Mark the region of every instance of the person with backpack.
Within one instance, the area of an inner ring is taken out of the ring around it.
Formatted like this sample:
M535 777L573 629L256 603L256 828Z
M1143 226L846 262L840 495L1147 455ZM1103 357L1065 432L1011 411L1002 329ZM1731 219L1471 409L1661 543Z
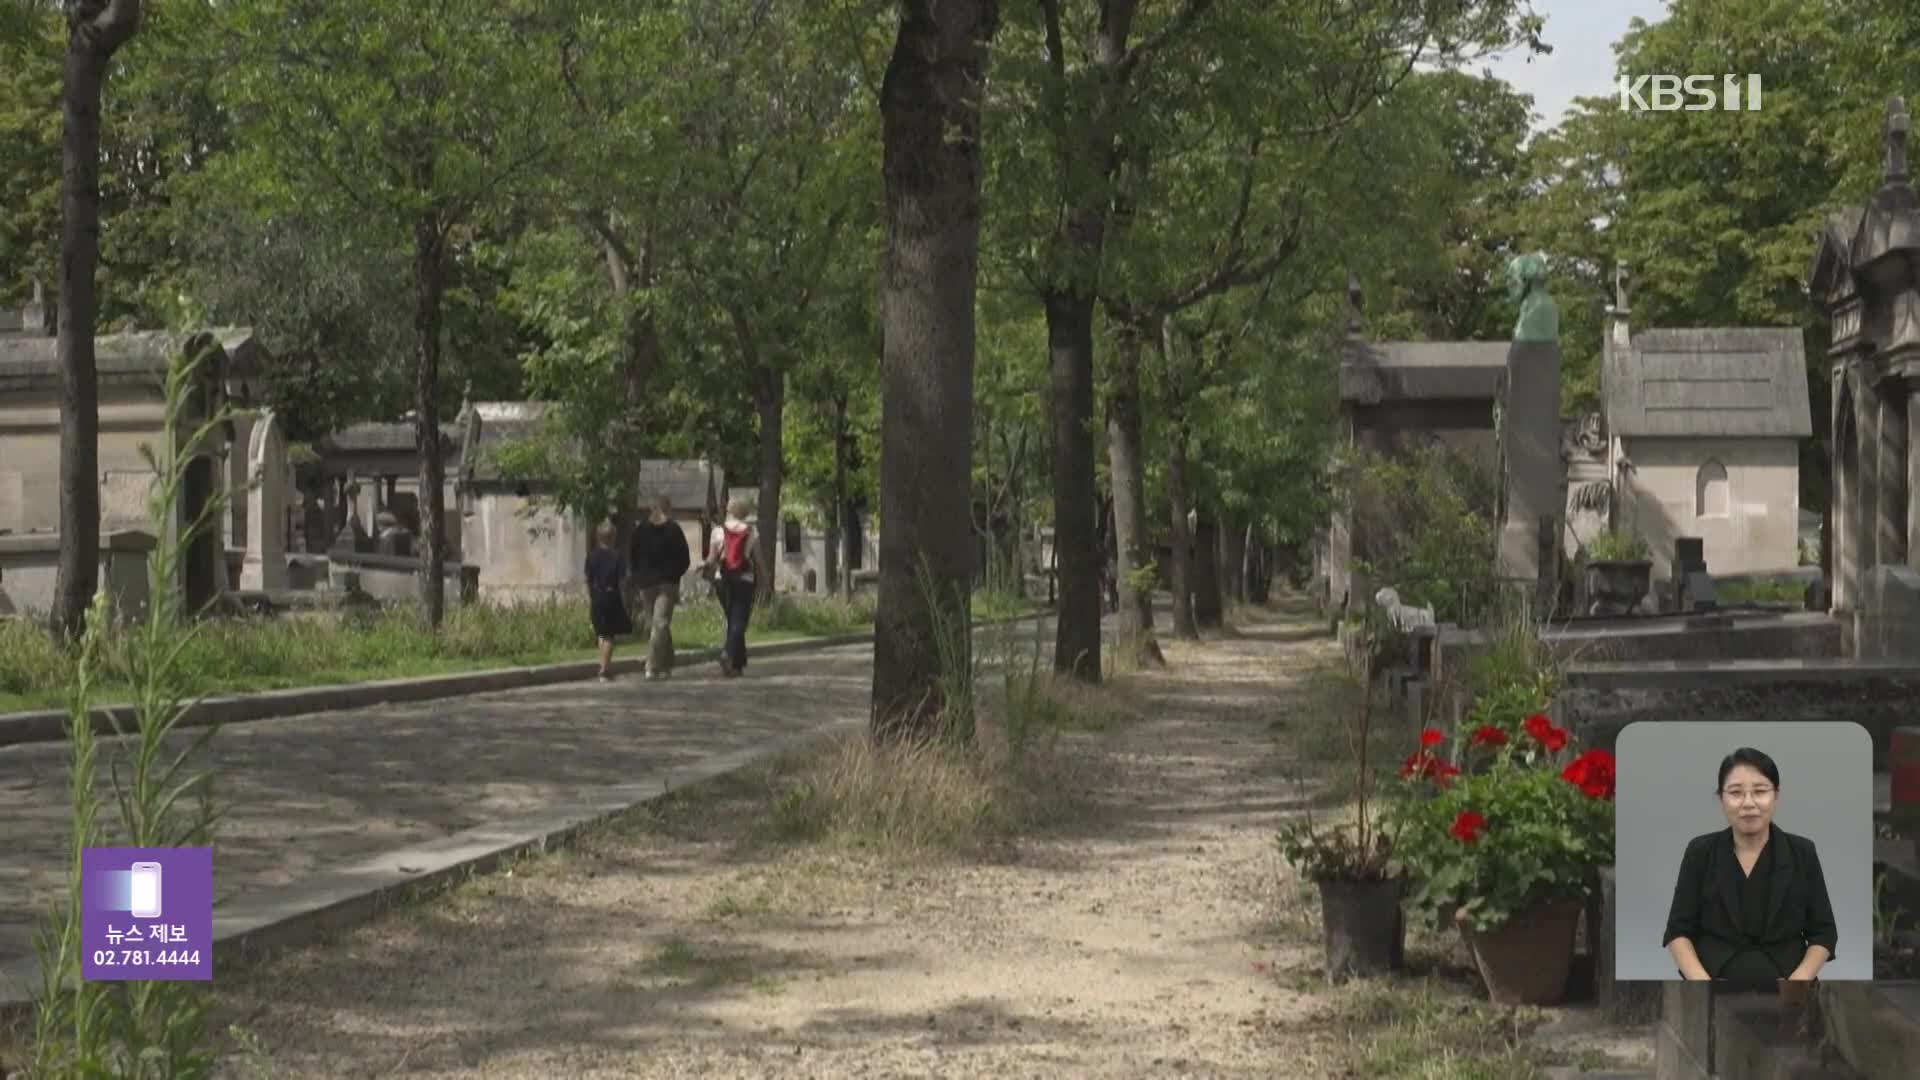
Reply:
M636 524L630 544L630 561L638 598L636 610L647 625L649 642L645 677L650 680L661 680L670 677L674 661L671 621L680 597L680 584L691 564L688 540L679 523L673 520L671 499L663 494L655 498L647 517Z
M706 567L714 574L715 586L725 614L726 632L719 663L723 676L735 677L743 674L747 661L746 634L754 600L757 574L764 569L760 567L756 531L746 520L752 505L742 497L730 501L724 523L714 529L710 538Z

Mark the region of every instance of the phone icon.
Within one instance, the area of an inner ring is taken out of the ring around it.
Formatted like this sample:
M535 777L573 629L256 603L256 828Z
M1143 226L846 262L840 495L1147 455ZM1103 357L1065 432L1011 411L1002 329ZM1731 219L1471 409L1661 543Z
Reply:
M156 862L134 862L130 869L131 891L131 913L134 918L143 919L158 918L162 912L161 892L162 866Z

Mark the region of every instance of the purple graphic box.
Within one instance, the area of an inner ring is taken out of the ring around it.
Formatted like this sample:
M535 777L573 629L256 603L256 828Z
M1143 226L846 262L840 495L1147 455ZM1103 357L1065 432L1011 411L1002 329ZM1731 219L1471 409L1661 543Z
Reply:
M85 848L82 852L82 975L88 981L167 980L206 981L212 978L212 848L121 848Z

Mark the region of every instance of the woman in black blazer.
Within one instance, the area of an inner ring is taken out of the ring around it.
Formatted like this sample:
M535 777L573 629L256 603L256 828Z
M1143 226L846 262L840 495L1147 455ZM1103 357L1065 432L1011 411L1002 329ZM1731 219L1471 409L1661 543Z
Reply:
M1663 940L1685 980L1727 980L1748 987L1772 987L1778 980L1811 981L1834 954L1837 939L1835 922L1815 845L1810 839L1781 830L1772 824L1780 787L1778 767L1764 752L1742 747L1723 759L1719 771L1719 799L1730 828L1692 838L1683 855Z

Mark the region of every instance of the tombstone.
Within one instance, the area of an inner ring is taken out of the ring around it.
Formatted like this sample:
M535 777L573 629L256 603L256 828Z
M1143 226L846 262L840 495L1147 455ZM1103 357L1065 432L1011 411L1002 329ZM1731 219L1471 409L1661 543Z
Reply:
M382 511L376 518L375 554L409 558L413 553L412 541L414 534L402 524L391 511Z
M1704 539L1697 537L1675 537L1674 544L1673 564L1676 577L1684 579L1685 574L1690 571L1706 571L1707 565L1704 556Z
M366 530L359 514L357 506L349 504L347 517L333 542L332 549L350 553L370 553L373 548L373 542Z
M286 442L275 413L267 410L254 424L248 450L247 529L246 546L241 569L240 587L244 590L277 591L288 589L286 524L288 463Z

